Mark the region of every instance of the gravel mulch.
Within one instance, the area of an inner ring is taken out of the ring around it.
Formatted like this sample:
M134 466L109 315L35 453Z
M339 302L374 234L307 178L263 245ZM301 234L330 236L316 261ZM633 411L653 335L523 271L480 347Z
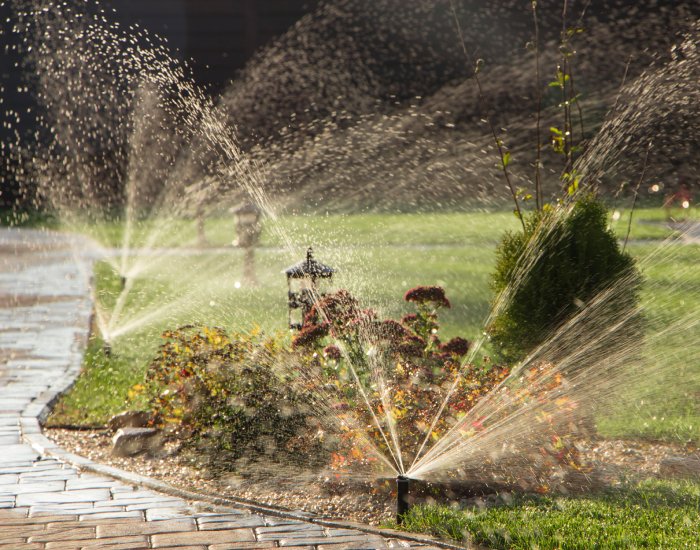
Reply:
M173 486L198 493L237 499L243 499L266 505L292 510L301 510L325 517L379 526L395 516L395 499L390 492L369 484L353 486L353 491L326 485L319 478L307 483L292 482L282 489L278 478L271 484L244 485L238 477L231 475L215 476L196 466L192 457L186 453L179 452L177 444L168 441L158 455L144 454L126 458L111 456L112 434L106 430L81 430L46 428L44 434L64 449L99 463L160 480ZM597 466L609 483L616 484L621 476L643 478L658 476L660 463L666 458L682 458L698 453L697 447L639 441L617 440L599 440L579 444L585 461ZM466 505L474 499L460 501Z
M43 433L63 449L96 462L163 481L173 486L193 492L226 498L244 499L261 504L290 510L303 511L329 518L353 521L376 526L384 523L395 516L395 500L388 491L381 491L368 483L363 486L353 486L354 491L343 491L332 485L326 486L321 482L300 484L294 479L285 487L281 487L279 478L269 484L259 483L253 486L241 484L241 479L233 475L215 477L210 473L197 467L191 455L178 451L178 443L166 442L162 451L155 455L149 453L123 458L111 456L112 434L109 430L80 430L45 428Z

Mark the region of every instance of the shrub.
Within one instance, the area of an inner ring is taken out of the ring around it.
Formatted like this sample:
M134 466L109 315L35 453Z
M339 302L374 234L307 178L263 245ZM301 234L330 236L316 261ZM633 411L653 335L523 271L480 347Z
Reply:
M584 305L600 291L618 284L624 285L624 289L617 293L614 306L618 312L631 311L638 303L642 278L631 255L621 250L614 232L607 228L607 207L591 193L582 193L567 211L564 206L535 211L525 220L526 231L522 233L506 232L497 251L497 262L491 286L496 296L492 302L496 315L487 329L497 357L508 363L517 362L546 340L551 333L572 317ZM628 336L639 334L639 319L633 319L628 324ZM498 302L504 292L511 293L503 309L498 312ZM527 261L532 263L524 269Z
M246 336L234 333L230 337L222 329L197 326L187 326L162 334L168 341L161 346L147 373L147 384L154 410L163 425L189 445L215 457L220 461L234 461L244 456L248 459L264 455L267 460L294 459L299 450L288 446L290 440L308 429L307 420L312 409L312 396L288 375L282 374L278 366L288 352L276 338L265 338L256 332Z

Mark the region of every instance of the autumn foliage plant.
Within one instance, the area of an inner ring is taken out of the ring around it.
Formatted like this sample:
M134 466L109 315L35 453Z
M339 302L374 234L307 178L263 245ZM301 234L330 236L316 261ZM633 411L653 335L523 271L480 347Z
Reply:
M552 365L538 365L512 382L509 367L491 364L488 358L479 366L467 362L471 344L460 336L443 343L439 335L439 310L452 307L442 287L422 286L409 290L403 298L415 309L399 320L381 320L377 312L362 308L350 293L342 289L315 303L289 348L280 337L269 337L257 331L247 335L228 334L221 329L190 325L164 334L166 340L149 367L146 385L161 426L222 470L232 470L240 474L279 470L279 466L331 471L340 480L357 474L365 479L395 475L395 471L408 471L415 460L448 434L466 440L483 435L500 417L544 403L555 404L554 396L562 382ZM543 453L551 460L571 463L568 422L575 417L576 402L559 399L549 415L540 414L533 422L545 423L547 439L558 443ZM480 417L474 409L501 400L507 405L500 413ZM547 465L536 448L537 463Z
M236 461L261 458L290 461L306 460L307 448L303 453L287 444L296 436L308 430L307 419L312 409L313 398L278 366L288 353L278 338L265 336L256 330L248 335L228 334L221 329L198 326L186 326L163 334L166 339L147 371L147 385L151 394L151 404L163 427L187 445L218 461L229 461L231 470L236 468Z

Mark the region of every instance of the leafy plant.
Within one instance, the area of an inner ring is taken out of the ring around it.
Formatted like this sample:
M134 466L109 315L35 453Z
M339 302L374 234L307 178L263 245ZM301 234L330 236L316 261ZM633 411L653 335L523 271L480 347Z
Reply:
M564 207L534 212L527 217L525 233L506 232L497 251L497 262L491 286L495 294L492 304L494 308L503 292L511 293L507 304L487 329L498 358L509 363L521 360L600 291L625 280L626 290L616 303L617 309L631 311L638 303L642 278L631 255L621 250L615 233L607 228L608 212L604 204L591 193L580 193L567 212Z
M173 331L166 331L163 335L168 341L161 346L146 375L147 386L154 410L163 425L189 445L215 457L217 461L234 461L244 456L248 459L263 456L269 459L297 460L307 452L287 446L291 439L307 430L307 420L313 409L313 398L294 379L280 371L278 367L284 355L289 353L277 338L265 337L256 330L247 336L235 333L229 336L222 329L199 326L186 326Z

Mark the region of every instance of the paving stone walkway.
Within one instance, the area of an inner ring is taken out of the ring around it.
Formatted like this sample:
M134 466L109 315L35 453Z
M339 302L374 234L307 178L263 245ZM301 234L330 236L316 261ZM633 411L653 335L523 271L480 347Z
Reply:
M64 550L95 549L116 550L137 549L217 550L292 547L296 550L370 550L405 547L427 550L431 547L424 543L282 517L273 513L255 512L241 507L213 511L212 507L84 471L91 465L87 460L64 452L42 435L40 425L55 400L78 376L88 335L91 309L90 286L92 259L90 241L51 232L0 228L0 550L60 549ZM50 455L67 458L60 461Z

